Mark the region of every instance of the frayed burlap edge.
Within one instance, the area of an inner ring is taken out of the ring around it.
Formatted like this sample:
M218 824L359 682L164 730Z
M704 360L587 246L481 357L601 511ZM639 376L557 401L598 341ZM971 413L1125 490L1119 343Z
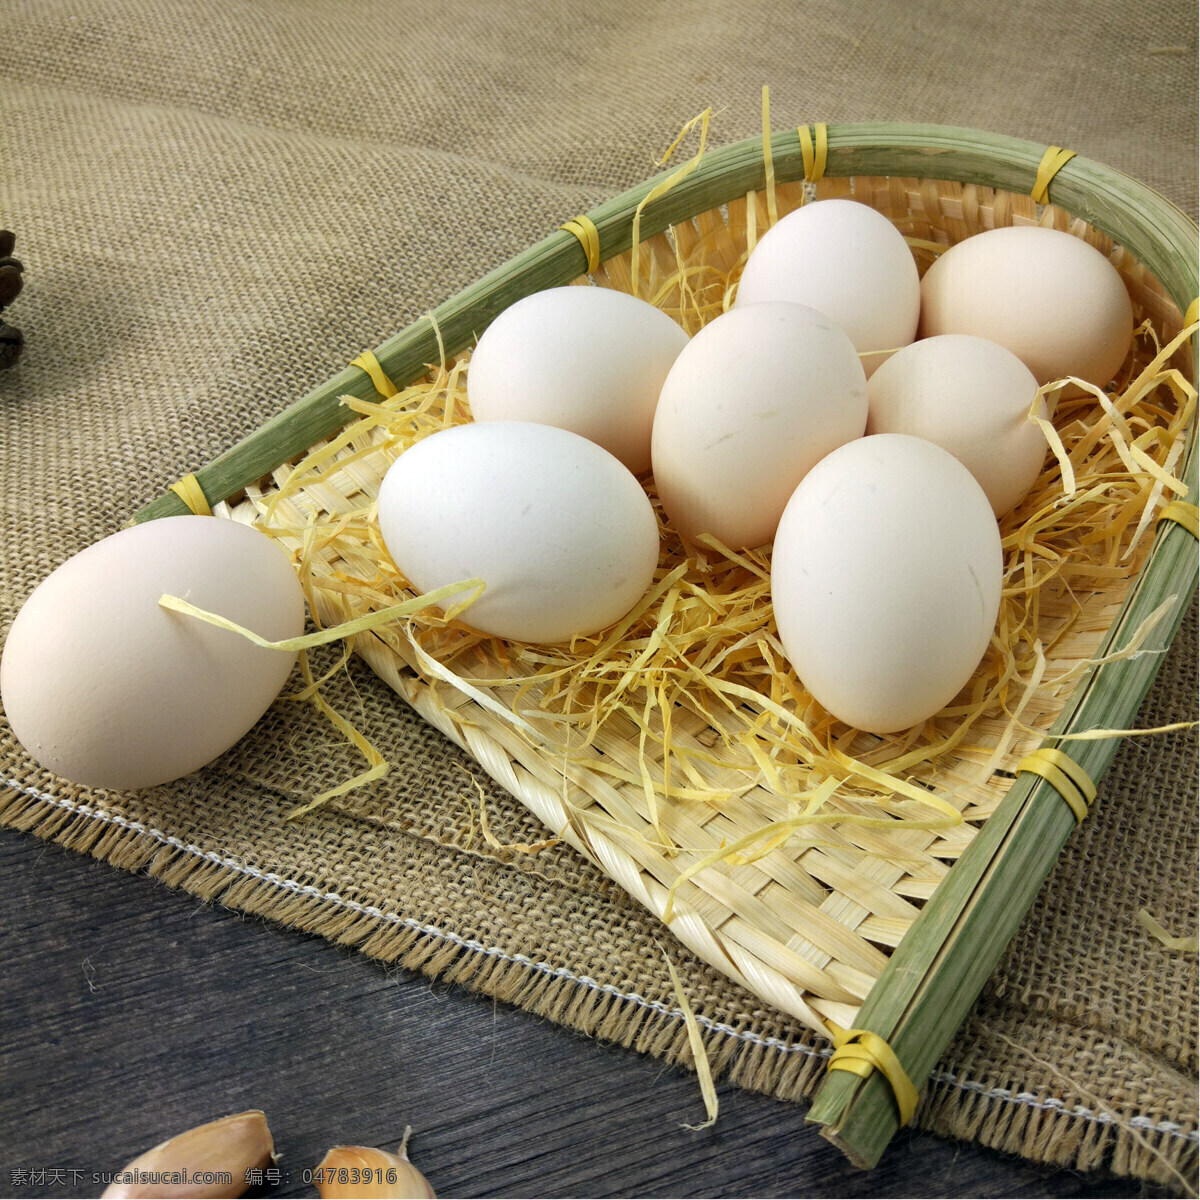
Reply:
M10 786L0 788L0 823L182 890L202 900L279 923L355 949L375 959L493 997L576 1031L689 1069L694 1062L682 1013L677 1007L605 985L563 967L511 954L413 918L385 912L241 863L85 804ZM1090 1171L1100 1169L1194 1192L1200 1157L1196 1131L1173 1121L1154 1122L964 1079L943 1065L932 1074L913 1124L936 1135L965 1139L1046 1165ZM824 1077L828 1048L802 1040L786 1041L727 1026L697 1012L713 1077L786 1101L809 1100Z
M1196 1131L1173 1121L1156 1122L1054 1097L1037 1096L1016 1088L990 1088L962 1078L942 1066L935 1070L924 1091L915 1124L931 1132L973 1142L1035 1162L1084 1171L1107 1169L1116 1175L1141 1179L1168 1187L1186 1195L1196 1195L1200 1160Z

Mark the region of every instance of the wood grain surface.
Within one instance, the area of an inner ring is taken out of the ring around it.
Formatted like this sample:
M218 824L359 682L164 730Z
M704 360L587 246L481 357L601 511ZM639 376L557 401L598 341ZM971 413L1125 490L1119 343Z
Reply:
M583 1037L482 997L397 970L307 935L201 903L189 895L6 829L0 835L5 921L0 933L3 1028L0 1064L0 1196L98 1196L92 1172L113 1172L165 1137L225 1114L253 1107L266 1111L280 1156L281 1182L251 1195L316 1196L305 1175L333 1144L395 1145L411 1124L410 1154L441 1197L816 1196L1109 1197L1170 1195L1136 1181L1044 1168L977 1147L907 1131L898 1136L874 1173L859 1172L805 1124L803 1108L721 1085L719 1121L700 1133L682 1128L705 1118L699 1088L692 1074Z

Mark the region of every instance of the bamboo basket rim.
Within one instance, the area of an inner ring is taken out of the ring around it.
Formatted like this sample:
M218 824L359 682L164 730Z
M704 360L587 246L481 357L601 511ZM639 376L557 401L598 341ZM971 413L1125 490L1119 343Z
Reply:
M965 127L930 124L852 123L827 126L826 177L890 175L980 184L1020 194L1032 189L1045 147L1033 142ZM1200 290L1200 229L1173 202L1129 176L1077 154L1053 177L1052 201L1122 245L1159 280L1182 313ZM558 230L493 270L373 349L384 371L398 388L419 377L441 354L452 355L464 348L502 308L529 293L568 282L587 271L587 255L574 234ZM375 394L373 383L360 368L351 365L279 413L194 474L210 504L227 499L346 423L351 417L339 403L344 394L367 400ZM679 220L761 189L766 181L762 138L748 138L708 152L695 171L641 211L640 234L643 242ZM601 263L630 248L634 216L645 197L672 174L666 170L585 213L598 231ZM803 180L806 168L797 130L771 134L770 143L775 180L782 183ZM133 514L135 522L191 511L178 495L168 490ZM1141 222L1130 215L1131 207L1150 219Z
M955 980L955 992L972 1000L1005 944L981 925L997 856L1021 854L1028 841L1054 842L1051 863L1075 822L1047 781L1022 774L983 829L994 833L976 837L951 871L964 882L958 891L941 883L917 919L930 940L905 935L867 997L858 1024L888 1041L914 1079L925 1079L959 1020L945 1033L945 1020L921 1021L936 972ZM826 177L896 177L948 181L1018 193L1029 192L1046 148L1035 143L955 126L865 123L829 126ZM1182 313L1197 293L1200 229L1170 201L1128 176L1076 155L1053 179L1052 203L1112 238L1157 280ZM573 233L557 231L440 305L374 350L385 372L399 388L424 374L430 361L462 351L507 304L542 288L568 283L587 271L586 254ZM368 399L376 389L359 368L347 368L195 474L210 503L228 500L352 418L337 399L346 393ZM693 172L639 212L642 242L677 223L762 189L766 180L762 138L750 138L709 152ZM831 1074L809 1115L856 1163L873 1165L898 1125L889 1086L877 1071L865 1077ZM1149 609L1169 601L1173 611L1155 635L1155 649L1169 645L1197 582L1194 540L1175 522L1163 522L1145 565L1101 646L1101 655ZM1157 671L1157 655L1104 664L1076 689L1053 728L1055 733L1106 722L1113 693L1123 697L1119 711L1135 710ZM598 231L602 263L630 249L635 212L669 173L665 172L586 213ZM785 183L804 180L805 163L796 129L770 135L775 181ZM1115 742L1080 742L1076 760L1098 781L1116 751ZM135 514L138 521L188 511L176 493L167 493ZM1192 423L1182 473L1191 497L1196 491L1196 421ZM989 945L989 953L963 963L961 949L973 931ZM1193 378L1200 363L1197 339L1192 339ZM921 941L921 950L906 954L913 941Z

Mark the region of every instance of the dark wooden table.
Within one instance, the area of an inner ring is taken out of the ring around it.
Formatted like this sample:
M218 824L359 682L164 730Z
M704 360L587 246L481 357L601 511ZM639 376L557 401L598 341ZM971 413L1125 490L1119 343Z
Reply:
M804 1109L721 1085L719 1121L703 1133L681 1128L705 1117L694 1075L569 1032L482 997L380 964L316 938L232 912L11 830L0 830L3 1044L0 1053L0 1196L97 1196L91 1173L115 1170L168 1135L248 1107L265 1110L280 1153L281 1183L256 1195L316 1196L304 1176L333 1144L395 1145L411 1124L410 1154L441 1196L566 1196L1154 1196L1170 1194L1113 1177L1046 1169L971 1145L903 1132L873 1173L857 1171L804 1123Z

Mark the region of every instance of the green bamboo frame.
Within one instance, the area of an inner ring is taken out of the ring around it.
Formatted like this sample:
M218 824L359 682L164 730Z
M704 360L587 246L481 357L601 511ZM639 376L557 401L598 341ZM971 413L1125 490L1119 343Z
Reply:
M913 1082L925 1082L990 975L1076 824L1073 813L1046 781L1023 773L923 908L864 1002L857 1025L887 1039ZM1019 193L1030 193L1045 147L997 134L957 127L862 123L829 126L826 175L921 177L975 183ZM1062 168L1051 184L1051 201L1112 237L1157 277L1182 313L1197 294L1200 235L1195 224L1163 197L1123 174L1077 155ZM440 354L434 321L448 355L465 349L500 311L527 294L567 283L587 271L584 251L573 235L557 231L449 300L374 350L386 373L401 388L421 376ZM195 473L210 502L228 498L337 430L354 415L338 401L342 395L375 396L370 379L356 367L347 368ZM1157 532L1152 552L1097 656L1111 653L1158 606L1171 602L1145 647L1157 651L1170 644L1198 583L1196 539L1175 522L1165 521ZM807 1116L857 1164L873 1167L900 1124L890 1087L877 1071L865 1079L845 1072L831 1072ZM693 172L641 212L642 238L766 185L762 141L756 137L710 152ZM1123 728L1134 718L1162 656L1145 654L1102 665L1082 681L1049 735L1096 728ZM602 261L630 249L635 209L663 176L655 177L589 212L599 232ZM796 129L771 135L774 174L779 183L801 180L805 172ZM1119 747L1115 739L1073 743L1071 755L1098 782ZM178 496L169 491L135 514L140 522L188 511ZM1193 424L1183 474L1191 497L1196 496L1196 432ZM1198 343L1192 339L1193 365L1200 367Z

